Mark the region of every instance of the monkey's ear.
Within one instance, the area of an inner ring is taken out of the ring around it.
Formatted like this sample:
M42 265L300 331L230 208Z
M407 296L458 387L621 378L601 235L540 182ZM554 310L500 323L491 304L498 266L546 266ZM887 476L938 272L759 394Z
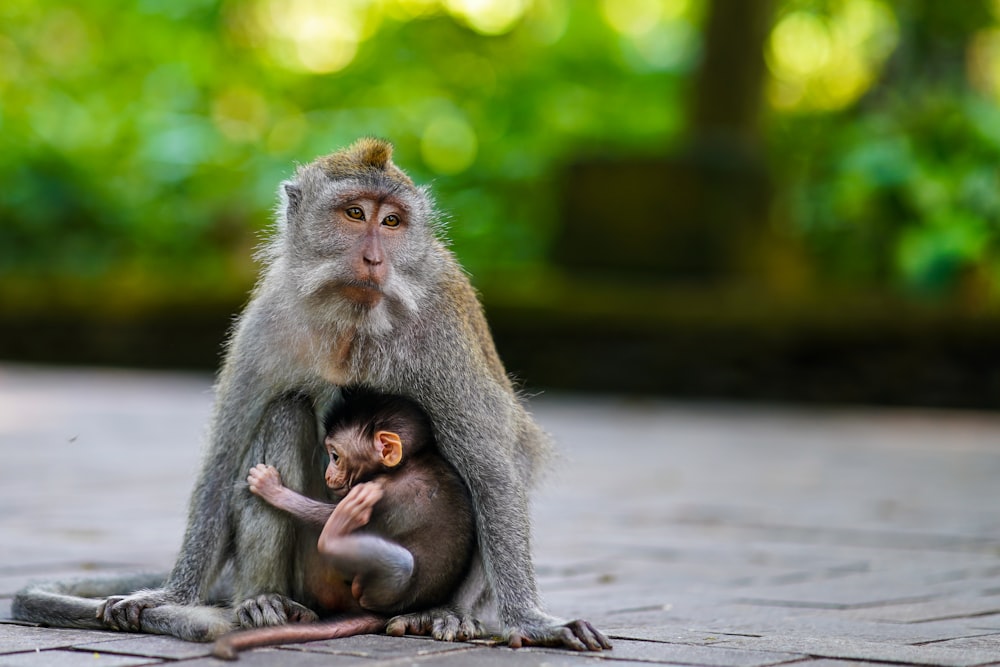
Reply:
M293 213L297 211L300 205L302 198L302 192L300 188L291 181L285 181L283 186L287 201L287 213Z
M396 466L401 462L403 451L402 441L399 435L393 432L385 431L378 431L375 435L375 444L379 452L381 462L386 466L391 468Z

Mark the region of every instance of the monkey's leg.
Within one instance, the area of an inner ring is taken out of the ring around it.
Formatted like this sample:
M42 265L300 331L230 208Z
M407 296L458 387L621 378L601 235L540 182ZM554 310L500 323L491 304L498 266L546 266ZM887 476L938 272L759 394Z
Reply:
M125 594L141 589L161 586L167 576L161 574L82 579L70 581L54 581L31 584L15 594L11 609L12 617L18 620L33 622L55 627L90 629L107 629L106 623L96 614L107 596Z
M290 598L302 590L303 586L296 578L302 575L296 561L299 557L296 528L291 517L250 494L247 488L234 494L233 512L235 529L233 565L235 614L237 622L245 628L278 625L291 621L316 621L316 613ZM304 489L308 475L319 479L318 466L313 470L311 453L319 451L317 426L312 403L308 397L297 394L284 396L274 400L266 407L244 461L239 462L239 469L245 471L255 464L263 462L274 466L281 472L285 485L293 489Z
M368 523L373 506L382 498L383 490L378 484L366 483L355 486L338 504L326 524L318 542L318 550L330 567L338 574L352 581L352 595L364 609L381 612L395 612L406 602L413 582L414 560L410 551L396 543L374 535L354 532Z
M387 624L386 633L393 636L402 636L407 634L430 636L443 641L465 641L488 636L487 627L484 622L496 622L495 602L488 584L479 554L475 553L468 573L452 601L452 606L436 608L403 614L392 618ZM486 618L482 615L487 612L491 618Z
M117 595L162 585L166 575L139 575L134 576L85 579L69 582L51 582L29 586L15 596L12 606L12 615L15 619L36 622L49 626L88 629L109 629L103 618L107 595L112 601ZM139 621L138 631L153 634L168 634L190 641L209 641L232 630L232 615L228 610L210 606L191 606L166 605L145 610Z
M413 579L414 563L412 554L402 546L374 535L362 534L353 534L337 538L332 538L320 543L320 552L335 571L352 580L352 593L362 608L378 612L393 613L399 611L401 606L406 603Z
M476 518L478 549L486 576L496 601L498 619L511 646L532 645L559 646L582 651L612 648L607 638L586 621L564 621L541 611L530 550L530 516L525 490L533 475L524 469L544 447L544 436L508 391L483 376L478 383L466 378L455 378L452 382L427 384L427 373L413 377L413 394L420 397L438 429L438 445L441 452L456 469L469 489ZM388 628L389 633L425 632L429 623L434 638L445 639L441 628L448 628L467 617L466 611L453 605L393 619ZM456 361L448 368L436 367L444 376L464 366ZM493 443L488 446L469 447L470 442ZM454 388L463 386L470 391L464 394L454 392Z

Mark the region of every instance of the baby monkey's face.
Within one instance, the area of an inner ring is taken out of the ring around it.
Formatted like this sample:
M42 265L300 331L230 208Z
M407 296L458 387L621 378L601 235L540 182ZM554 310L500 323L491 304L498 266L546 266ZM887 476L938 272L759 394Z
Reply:
M377 474L400 464L402 457L402 443L398 434L388 431L378 431L371 437L366 437L361 427L346 427L328 432L324 442L330 460L325 474L326 485L336 494L342 496L347 494L354 485L370 480Z
M371 468L375 458L374 446L363 441L363 435L358 428L345 428L329 432L325 439L325 447L329 456L329 462L325 475L325 481L328 487L338 495L346 495L352 486L358 483L371 473Z

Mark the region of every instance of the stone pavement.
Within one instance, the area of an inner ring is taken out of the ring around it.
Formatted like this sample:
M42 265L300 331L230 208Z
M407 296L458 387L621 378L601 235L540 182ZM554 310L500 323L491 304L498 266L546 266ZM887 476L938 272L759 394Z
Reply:
M534 666L661 664L749 667L795 663L804 667L887 663L949 666L1000 664L1000 415L897 410L775 408L557 396L532 401L538 420L558 439L562 452L535 504L535 553L541 590L552 613L590 618L614 638L615 650L602 654L441 643L422 638L361 637L250 652L242 657L243 665L484 665ZM211 401L210 378L199 375L31 368L4 364L0 373L0 665L214 665L206 646L160 637L28 627L9 622L10 595L30 579L168 567L177 549Z

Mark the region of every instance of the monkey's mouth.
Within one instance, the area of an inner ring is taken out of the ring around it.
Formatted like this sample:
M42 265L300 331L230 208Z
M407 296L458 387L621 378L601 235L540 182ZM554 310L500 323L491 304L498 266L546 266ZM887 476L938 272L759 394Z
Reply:
M374 306L382 299L383 293L380 284L372 280L352 280L339 283L336 287L337 291L345 298L357 304L369 307Z

